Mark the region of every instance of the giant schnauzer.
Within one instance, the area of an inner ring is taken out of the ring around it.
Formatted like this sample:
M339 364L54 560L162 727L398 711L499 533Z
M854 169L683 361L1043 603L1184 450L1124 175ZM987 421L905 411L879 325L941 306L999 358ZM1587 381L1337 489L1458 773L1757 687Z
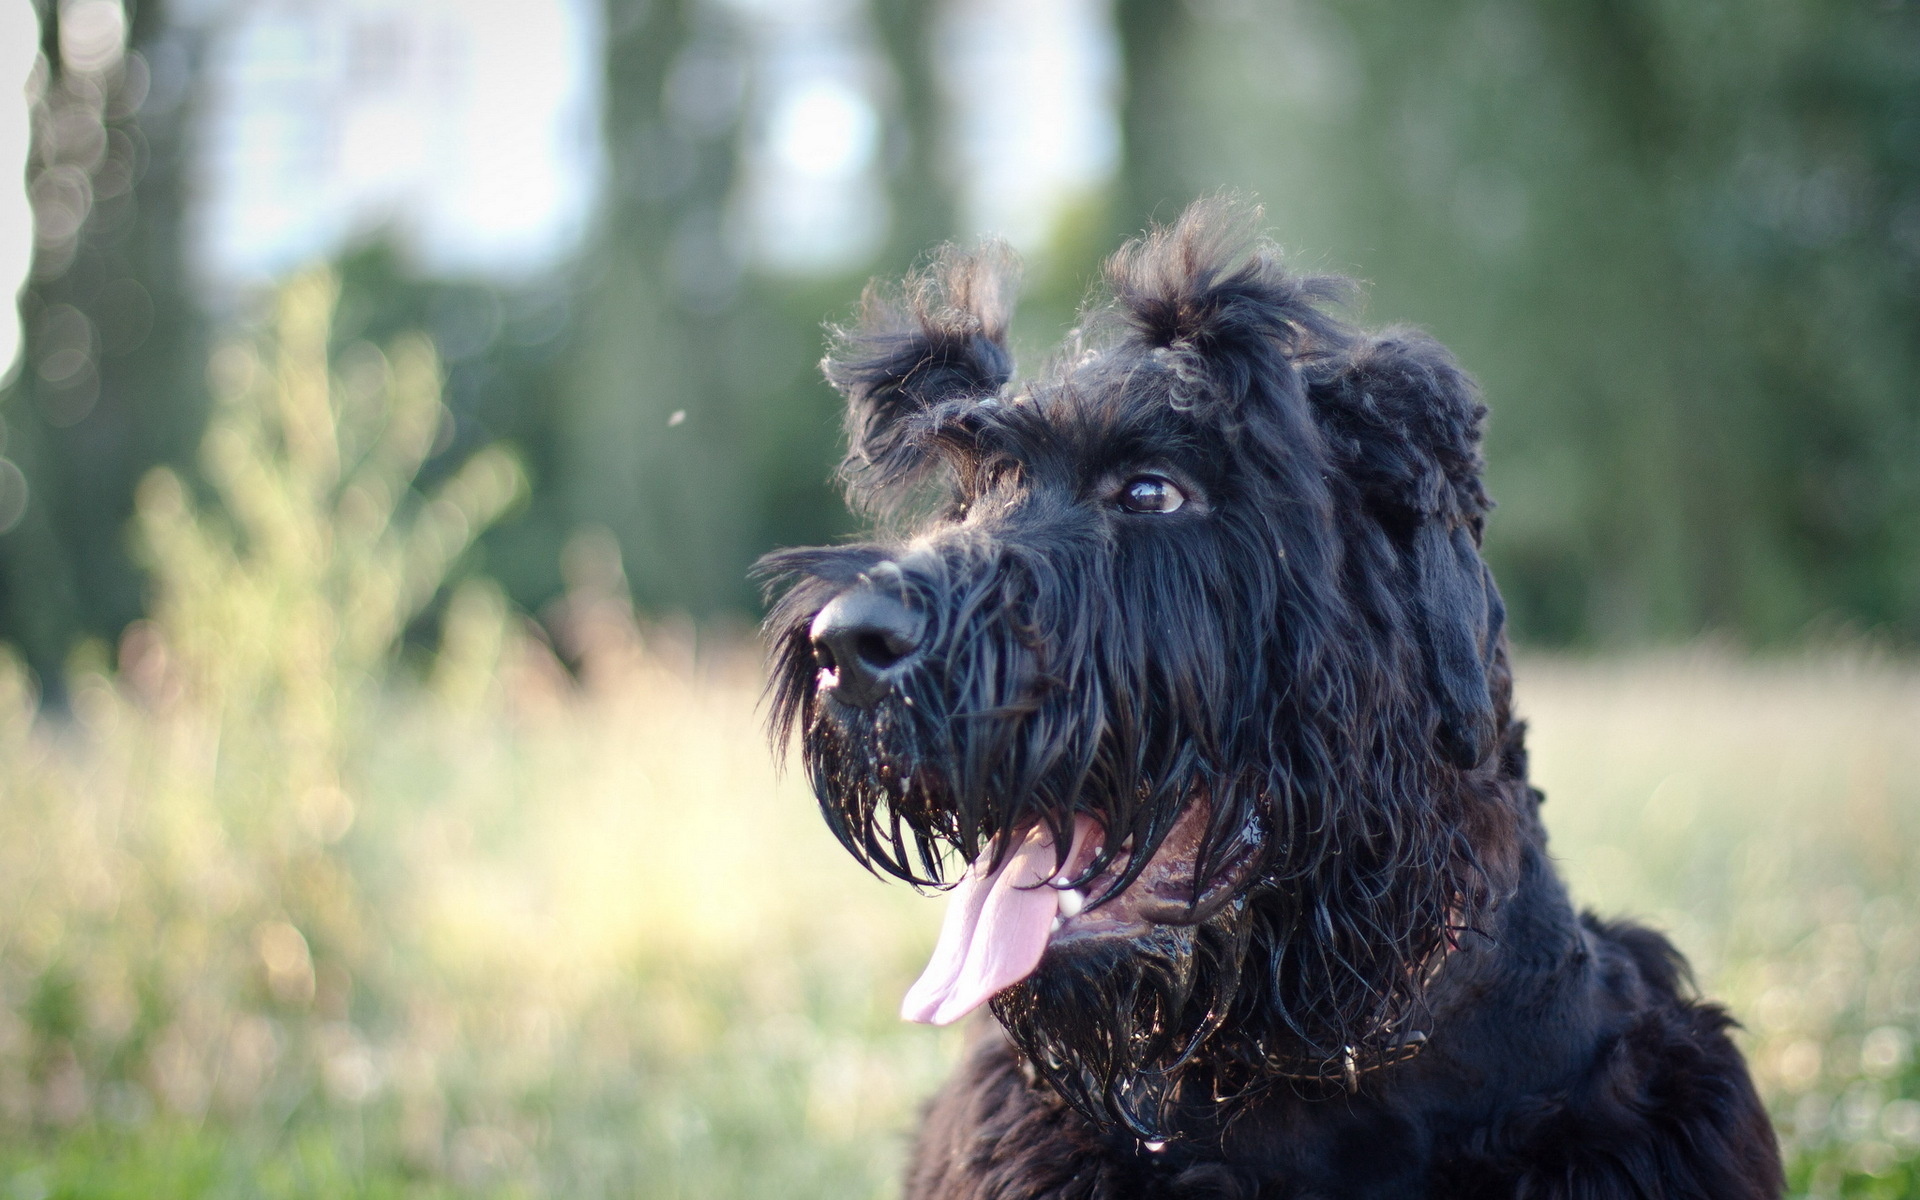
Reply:
M1776 1141L1719 1008L1691 996L1683 958L1656 932L1575 914L1549 857L1512 695L1501 599L1478 551L1485 517L1477 389L1441 346L1408 328L1364 334L1329 313L1345 283L1289 273L1252 234L1257 212L1214 200L1118 252L1106 269L1112 293L1041 380L1014 386L1007 337L1010 271L1005 253L947 254L896 292L870 291L858 326L840 335L824 369L848 401L848 492L888 532L870 541L770 555L773 724L780 742L794 732L830 828L862 863L919 885L952 884L939 944L902 1013L938 1025L991 1008L920 1130L906 1192L914 1200L1182 1197L1764 1198L1783 1189Z

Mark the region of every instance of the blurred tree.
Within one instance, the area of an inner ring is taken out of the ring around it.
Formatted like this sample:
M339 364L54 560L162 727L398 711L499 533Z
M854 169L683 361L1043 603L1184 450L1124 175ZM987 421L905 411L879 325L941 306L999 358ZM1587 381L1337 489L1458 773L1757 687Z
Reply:
M605 126L608 167L599 224L583 266L580 348L562 424L564 508L573 521L608 526L619 539L637 596L643 604L709 610L739 601L752 511L752 474L736 449L749 439L748 414L737 409L730 377L751 334L738 309L744 267L724 228L724 206L735 181L745 68L744 47L723 9L693 0L607 0Z
M503 285L476 279L441 279L424 276L389 239L379 238L351 250L336 263L341 295L332 330L337 352L357 342L380 344L419 330L431 337L446 371L443 423L420 474L424 483L434 483L479 447L496 442L513 444L535 486L532 498L486 531L472 565L498 581L521 607L534 610L561 590L557 548L564 543L570 528L557 483L564 471L557 425L573 342L572 317L576 306L571 265L549 277Z
M0 551L0 637L20 644L41 676L53 682L69 645L84 633L111 635L142 611L141 580L125 549L135 483L151 465L188 458L204 418L204 330L185 277L181 238L186 198L184 140L196 109L199 43L192 30L168 22L161 0L127 6L93 0L78 4L41 4L42 60L32 91L33 150L28 170L36 221L34 267L22 300L23 366L0 400L8 462L0 468Z
M941 6L932 0L872 0L872 14L891 70L892 88L891 123L885 149L889 169L891 226L883 270L898 272L932 247L952 237L956 229L954 186L945 169L948 160L945 143L947 116L934 44L934 23Z
M1017 340L1051 346L1106 249L1204 191L1239 186L1269 200L1270 224L1306 261L1369 279L1373 320L1410 319L1434 328L1483 379L1494 407L1489 469L1503 508L1488 543L1523 637L1599 644L1727 630L1757 642L1793 637L1820 618L1920 637L1920 13L1833 0L1793 0L1754 16L1640 0L1440 0L1432 4L1113 0L1125 84L1118 99L1124 167L1112 190L1065 213L1037 265ZM415 279L376 249L346 263L339 336L377 338L408 324L431 328L448 365L446 449L507 437L523 447L536 487L534 503L488 538L489 567L530 607L557 588L556 545L580 523L614 531L643 606L708 613L751 608L745 568L768 545L830 538L847 526L830 484L838 408L816 373L821 318L845 316L868 273L892 274L954 230L950 95L937 86L936 0L875 0L863 11L876 69L890 227L870 262L799 280L763 273L740 228L753 163L747 116L785 82L755 54L749 12L714 0L605 0L607 178L596 231L575 272L521 290ZM23 368L0 409L8 425L0 481L0 636L21 642L44 674L84 632L111 633L140 610L141 586L122 549L133 481L151 463L185 458L202 424L204 336L181 264L183 137L195 110L196 32L166 22L160 2L43 4L45 66L37 77L31 186L40 221Z
M556 485L569 522L609 527L620 543L635 597L646 608L746 614L756 606L746 571L759 553L777 544L827 540L848 528L829 476L837 454L838 404L817 375L822 319L847 315L870 270L896 271L953 233L953 186L943 173L939 137L946 117L929 57L935 6L910 0L877 0L869 13L891 89L882 142L891 223L874 262L813 277L779 277L758 270L737 224L748 106L782 81L753 75L755 58L737 12L703 0L608 0L605 135L609 165L599 223L583 262L576 352L556 445Z
M1549 641L1614 643L1722 630L1759 642L1794 637L1820 619L1920 636L1920 153L1920 11L1825 0L1770 6L1765 15L1624 0L1453 0L1428 6L1324 2L1283 7L1207 5L1177 75L1198 88L1170 131L1190 157L1185 179L1245 186L1268 199L1270 222L1289 243L1333 252L1307 261L1356 271L1371 282L1373 319L1407 318L1434 328L1486 383L1493 409L1489 473L1502 501L1488 542L1523 636Z
M1120 86L1116 102L1122 167L1107 189L1087 195L1056 213L1043 251L1030 258L1011 335L1022 368L1043 362L1078 321L1085 303L1102 295L1101 268L1110 253L1154 223L1170 220L1198 195L1213 189L1187 147L1196 125L1204 119L1194 72L1205 67L1195 55L1196 19L1190 3L1161 0L1112 0L1111 21L1120 60Z
M1121 54L1123 78L1119 107L1123 166L1113 199L1115 243L1138 234L1150 223L1170 221L1190 200L1208 188L1186 152L1197 114L1192 87L1205 65L1194 55L1194 17L1190 5L1180 0L1113 0L1113 17Z

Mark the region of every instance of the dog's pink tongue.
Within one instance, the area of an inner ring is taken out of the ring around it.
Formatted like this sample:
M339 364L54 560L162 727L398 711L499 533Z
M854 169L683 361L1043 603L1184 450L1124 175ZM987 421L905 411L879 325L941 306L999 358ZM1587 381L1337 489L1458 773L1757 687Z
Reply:
M1059 909L1058 891L1046 883L1061 867L1051 836L1043 824L1030 830L997 871L988 871L995 847L989 844L952 891L940 936L930 963L903 1001L901 1013L905 1020L938 1025L951 1024L1034 971L1044 953ZM1076 823L1074 851L1079 851L1094 823L1082 816Z

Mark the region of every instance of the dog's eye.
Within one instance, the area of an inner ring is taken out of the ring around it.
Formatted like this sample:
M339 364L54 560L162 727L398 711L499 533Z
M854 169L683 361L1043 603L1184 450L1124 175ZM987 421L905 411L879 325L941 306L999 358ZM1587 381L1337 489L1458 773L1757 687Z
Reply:
M1119 507L1128 512L1161 514L1174 512L1186 503L1186 495L1170 480L1160 475L1141 475L1128 480L1121 489L1118 498Z

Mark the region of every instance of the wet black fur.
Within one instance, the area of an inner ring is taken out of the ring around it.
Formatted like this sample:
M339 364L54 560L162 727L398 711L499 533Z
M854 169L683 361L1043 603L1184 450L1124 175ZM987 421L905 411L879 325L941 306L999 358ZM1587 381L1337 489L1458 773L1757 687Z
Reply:
M1479 481L1482 408L1472 384L1437 343L1409 329L1362 334L1329 314L1345 283L1290 274L1250 231L1255 213L1213 201L1119 253L1107 269L1113 297L1042 380L1015 391L1005 339L1012 279L1005 254L946 255L897 294L873 293L824 366L848 400L850 498L899 532L864 544L780 552L762 566L781 594L769 619L776 738L795 733L830 827L867 865L918 883L940 883L999 836L1045 821L1063 846L1076 813L1094 814L1112 834L1089 879L1130 839L1133 863L1103 893L1123 889L1191 802L1209 806L1198 876L1237 883L1230 896L1131 944L1052 951L1033 978L1001 994L965 1068L932 1105L909 1184L909 1197L1358 1196L1768 1197L1781 1189L1775 1141L1718 1009L1692 999L1673 949L1648 930L1577 921L1547 858L1510 689L1500 598L1477 550L1489 503ZM890 591L927 623L912 674L886 703L856 710L819 696L808 626L828 600L855 587ZM1173 514L1127 514L1111 502L1115 487L1144 470L1170 476L1196 499Z

